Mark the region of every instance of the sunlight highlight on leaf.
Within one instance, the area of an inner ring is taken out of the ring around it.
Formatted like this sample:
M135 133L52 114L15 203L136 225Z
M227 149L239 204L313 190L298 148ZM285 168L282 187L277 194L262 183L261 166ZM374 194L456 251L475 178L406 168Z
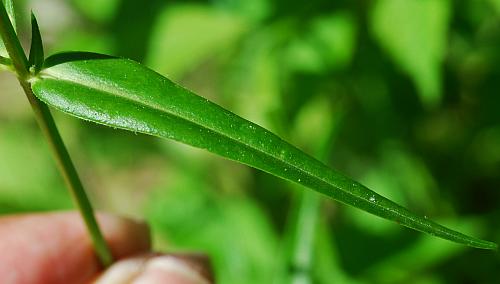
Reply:
M446 239L478 248L495 249L496 244L461 234L412 213L403 207L372 191L361 184L326 166L262 127L246 120L187 90L147 68L131 60L115 58L70 61L43 70L38 77L32 80L32 88L37 97L51 106L80 118L115 127L174 140L203 149L293 182L303 185L343 203L350 205L380 217L394 221L402 225Z

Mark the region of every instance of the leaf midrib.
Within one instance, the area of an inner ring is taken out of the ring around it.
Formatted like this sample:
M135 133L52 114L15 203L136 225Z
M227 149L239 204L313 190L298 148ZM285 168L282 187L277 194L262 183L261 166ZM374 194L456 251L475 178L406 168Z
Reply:
M408 211L407 215L394 208L382 206L378 203L371 202L368 198L364 198L331 183L321 177L317 176L306 170L302 169L297 166L279 158L272 154L263 151L252 145L246 144L239 140L217 130L203 125L198 122L194 122L183 116L161 108L161 106L131 99L122 94L127 94L118 88L113 89L106 85L84 84L78 80L77 76L75 80L70 77L59 76L55 76L43 70L34 81L41 80L45 77L55 80L58 80L78 85L100 92L104 92L114 96L131 102L137 105L141 105L178 118L202 128L209 130L236 143L247 147L261 154L271 157L275 160L295 169L300 172L313 179L320 181L328 186L336 188L355 199L367 202L379 210L385 210L390 212L402 219L406 219L421 226L429 227L430 230L417 229L428 233L433 234L432 230L441 232L440 234L449 236L453 239L453 234L461 235L464 240L473 241L470 237L442 226L432 221L428 220L421 221L419 217ZM388 201L394 205L398 205L390 200L369 189L365 188L363 189L374 193ZM416 229L416 226L405 222L406 226ZM353 204L343 201L341 202L360 209ZM324 166L326 170L336 172L329 168ZM142 131L138 132L150 135L152 134ZM365 187L353 180L358 186ZM327 195L329 197L338 200L337 198ZM291 147L295 147L284 141ZM254 165L244 163L252 167ZM274 175L275 173L264 171ZM283 178L287 180L294 180L287 178ZM379 216L385 219L385 217ZM361 210L366 211L366 209ZM406 209L400 206L401 208Z
M364 197L355 195L355 194L340 187L333 185L328 181L306 170L302 169L297 166L279 158L272 154L265 152L258 148L252 145L244 143L242 141L230 136L215 129L203 125L198 122L194 122L183 116L161 108L162 107L154 104L149 104L146 102L133 100L125 95L126 93L120 90L119 88L113 89L106 85L85 84L75 79L71 79L68 77L51 75L46 69L45 71L41 72L39 77L42 79L45 77L49 77L51 79L63 81L79 85L100 92L104 92L139 105L151 108L157 111L166 113L202 128L207 129L236 143L247 147L257 152L271 157L276 160L281 162L295 169L300 172L304 173L308 176L320 181L327 185L338 189L357 199L361 199L369 202L369 199ZM384 210L389 210L402 217L409 218L396 211L391 208L387 208L375 203L372 204ZM148 135L151 133L141 132ZM330 168L324 167L331 171L333 171ZM282 139L278 137L278 139Z

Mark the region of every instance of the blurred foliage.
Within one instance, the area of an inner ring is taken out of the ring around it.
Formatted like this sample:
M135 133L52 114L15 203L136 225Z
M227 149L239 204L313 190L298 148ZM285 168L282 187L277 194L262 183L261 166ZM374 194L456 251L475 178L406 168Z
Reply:
M445 55L446 39L450 10L450 1L444 0L439 1L433 0L382 0L376 2L372 15L372 24L374 33L381 46L387 50L395 62L411 76L417 87L423 103L434 105L439 102L441 93L441 65Z
M28 34L28 10L36 11L48 54L63 50L89 50L133 58L242 116L271 129L315 156L325 142L326 162L412 210L468 233L500 242L500 101L498 80L500 73L500 0L465 0L287 1L281 0L143 1L125 0L103 1L24 0L19 2L18 33ZM171 142L94 125L55 113L63 135L92 198L100 209L147 220L152 226L156 249L166 251L206 251L213 259L219 283L282 283L288 251L289 227L300 190L281 180L201 151ZM358 211L329 201L323 201L315 233L311 271L301 271L310 275L313 283L499 283L500 263L499 253L470 249L408 230ZM1 73L0 136L0 212L5 213L70 208L71 202L25 100L11 75Z

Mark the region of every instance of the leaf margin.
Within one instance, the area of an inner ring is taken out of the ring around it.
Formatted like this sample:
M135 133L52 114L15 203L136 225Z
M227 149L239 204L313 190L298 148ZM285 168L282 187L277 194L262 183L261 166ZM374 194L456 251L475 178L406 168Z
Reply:
M300 153L302 159L313 164L317 169L328 170L336 181L333 182L310 173L302 168L301 178L295 179L284 173L277 173L267 168L225 155L213 150L207 149L212 152L234 161L256 168L268 173L305 186L340 202L357 208L382 218L394 221L404 226L445 239L473 247L497 250L497 244L462 234L419 216L411 212L405 208L374 192L352 179L326 166L280 138L269 131L221 107L202 98L153 71L131 60L103 56L107 58L132 64L138 69L148 70L165 80L171 83L174 87L202 100L210 106L230 114L235 118L240 119L256 130L265 132L283 143L291 148L291 152ZM39 88L47 87L47 83L58 77L53 74L49 76L47 70L58 65L54 65L41 72L41 76L34 78L31 83L35 95L44 102L62 111L79 118L108 126L174 140L200 148L205 148L171 137L167 137L157 133L153 133L148 130L110 123L96 117L86 116L73 110L73 112L66 107L61 107L61 98L52 98ZM311 178L324 183L320 185L311 186L311 182L305 181ZM355 201L349 201L343 194L353 197ZM268 153L263 153L282 162L279 158ZM101 59L86 59L81 62L90 62ZM294 165L290 163L284 163L289 166L291 171ZM62 63L74 64L79 60ZM187 118L181 118L191 123ZM79 87L87 87L83 85Z

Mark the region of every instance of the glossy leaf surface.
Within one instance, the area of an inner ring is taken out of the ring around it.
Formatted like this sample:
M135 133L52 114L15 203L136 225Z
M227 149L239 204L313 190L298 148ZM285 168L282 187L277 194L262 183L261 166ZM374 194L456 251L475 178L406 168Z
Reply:
M496 244L470 237L449 229L417 215L365 187L361 184L326 166L267 130L234 114L211 102L187 90L147 68L131 60L115 58L99 58L94 54L86 55L81 53L77 56L63 54L47 59L47 62L60 62L41 71L38 76L31 81L33 90L37 97L55 108L83 119L114 127L171 139L203 149L308 187L341 202L408 227L456 242L479 248L496 249Z

